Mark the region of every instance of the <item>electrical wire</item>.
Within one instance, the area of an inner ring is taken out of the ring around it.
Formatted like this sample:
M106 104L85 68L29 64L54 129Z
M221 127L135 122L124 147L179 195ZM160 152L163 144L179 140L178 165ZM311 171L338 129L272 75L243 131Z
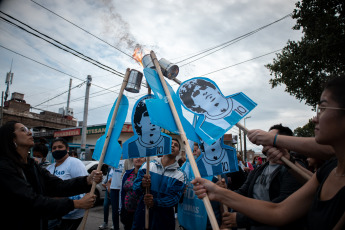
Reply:
M282 50L283 49L279 49L274 51L255 57L241 62L222 68L217 70L204 74L197 76L198 77L206 76L207 75L221 71L238 65L254 60L258 59L265 56L275 53Z
M1 13L22 24L34 31L53 41L57 43L56 45L52 42L18 25L13 22L8 20L1 16L0 17L0 18L8 23L13 26L15 26L49 43L56 47L74 55L75 56L80 58L96 66L114 74L121 77L124 77L124 74L116 70L97 61L73 49L68 46L63 44L47 35L42 33L35 29L20 21L5 13L1 11L0 12Z
M37 107L43 104L56 98L70 91L68 90L66 91L65 91L45 101L39 104L38 104L35 106L33 107ZM86 81L82 82L83 83L76 85L78 86L74 86L72 89L71 87L71 90L77 88L77 87L79 88L84 84L85 84Z
M181 67L182 67L189 64L201 59L214 53L229 46L250 36L272 25L289 17L293 14L291 13L273 22L259 28L240 36L229 41L223 43L214 47L207 49L206 50L191 56L175 63L176 64L187 61L188 60L201 55L205 53L207 53L207 54L204 55L200 57L182 65L178 65ZM213 50L216 49L215 51L208 53L206 52L208 52Z
M34 3L46 10L57 16L71 24L76 27L80 29L90 35L101 41L110 46L114 48L123 54L124 54L129 57L135 60L132 56L132 55L126 53L120 49L114 46L107 42L95 35L86 30L79 26L56 13L40 4L32 0L30 0Z

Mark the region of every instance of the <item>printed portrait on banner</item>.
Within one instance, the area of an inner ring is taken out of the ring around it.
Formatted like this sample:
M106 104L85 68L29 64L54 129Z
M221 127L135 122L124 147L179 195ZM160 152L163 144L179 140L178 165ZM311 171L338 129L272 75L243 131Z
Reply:
M210 145L225 134L229 129L247 115L251 110L255 108L257 104L244 94L240 93L235 94L225 97L216 84L216 83L209 79L205 78L193 78L182 83L178 90L179 97L184 107L191 112L197 115L198 117L195 129L196 133L200 136L203 141Z
M171 146L172 138L168 135L161 132L161 127L151 123L151 122L145 101L148 99L152 99L154 95L145 95L137 101L133 108L132 117L132 124L134 135L126 141L123 145L123 159L131 158L146 157L153 156L171 154ZM158 113L160 112L156 111Z
M201 151L201 155L196 159L196 161L201 177L204 177L223 174L238 171L238 163L237 158L236 149L230 146L225 145L223 141L223 136L217 140L213 144L209 145L206 143L198 144Z
M151 122L175 134L180 134L174 118L165 93L157 72L150 68L144 68L144 74L147 81L155 95L154 99L149 99L145 102L150 115ZM185 133L188 139L198 143L200 143L198 135L196 133L194 128L183 115L182 110L182 106L180 100L168 82L166 82L169 91L182 125Z

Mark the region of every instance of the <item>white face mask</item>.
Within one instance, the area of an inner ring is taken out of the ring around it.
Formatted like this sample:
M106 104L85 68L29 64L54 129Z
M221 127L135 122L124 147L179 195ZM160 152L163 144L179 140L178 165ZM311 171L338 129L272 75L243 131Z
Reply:
M33 157L35 161L39 164L42 162L42 158L37 157Z

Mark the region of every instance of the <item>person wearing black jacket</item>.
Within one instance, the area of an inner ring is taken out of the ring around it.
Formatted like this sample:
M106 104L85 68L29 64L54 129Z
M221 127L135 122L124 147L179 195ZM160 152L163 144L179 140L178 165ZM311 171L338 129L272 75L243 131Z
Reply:
M29 150L34 144L32 134L29 129L22 124L11 120L0 128L0 181L1 187L0 192L2 213L0 216L1 229L33 229L42 230L47 229L48 219L58 218L66 214L75 208L89 209L94 205L95 199L95 195L86 194L81 200L71 200L66 197L90 191L91 185L93 181L99 183L102 179L102 172L95 170L88 176L80 177L64 181L57 177L51 174L45 169L39 166L29 155Z
M301 187L301 184L297 181L293 175L289 173L287 168L283 165L277 164L271 160L250 172L244 184L238 189L234 191L246 197L278 203L282 201ZM247 228L252 230L263 229L281 229L281 228L269 226L253 221L251 219L239 212L232 213L228 213L224 221L231 223L231 227ZM279 125L271 126L270 131L276 134L292 136L293 134L290 128ZM288 225L283 229L296 229L296 226L292 226ZM302 226L298 221L296 224ZM285 150L281 149L281 151L287 151L285 148Z

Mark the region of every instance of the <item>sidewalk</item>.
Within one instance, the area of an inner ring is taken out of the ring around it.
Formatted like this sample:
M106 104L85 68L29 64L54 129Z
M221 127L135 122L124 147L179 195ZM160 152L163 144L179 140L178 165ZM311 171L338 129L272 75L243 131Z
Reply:
M84 230L98 230L100 225L103 223L103 216L104 218L103 211L103 205L98 205L98 206L91 208L89 212L87 221ZM108 229L110 229L112 225L112 219L111 214L112 210L110 205L108 223ZM176 230L179 230L179 227L177 219L176 220ZM121 222L120 223L120 230L124 230L124 228Z

